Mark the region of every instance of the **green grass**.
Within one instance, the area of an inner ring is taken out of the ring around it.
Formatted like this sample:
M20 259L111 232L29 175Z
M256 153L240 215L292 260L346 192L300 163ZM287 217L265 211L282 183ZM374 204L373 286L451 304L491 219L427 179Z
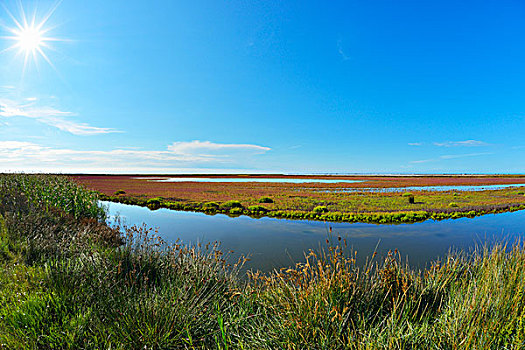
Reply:
M78 188L73 192L67 178L23 175L0 175L0 197L0 220L0 348L15 349L326 349L426 348L439 349L520 349L525 347L525 245L483 247L470 254L454 253L420 272L402 264L398 252L391 252L384 261L376 261L373 256L365 267L355 266L355 255L346 251L344 240L338 240L322 253L308 252L305 263L268 274L253 272L246 276L239 275L240 260L236 266L229 266L218 246L189 247L178 244L169 245L154 235L146 226L109 228L103 222L101 212L93 209L97 201L88 190ZM91 198L71 205L71 198L49 201L40 199L37 191L23 192L24 182L52 186L42 192L43 199L64 196Z

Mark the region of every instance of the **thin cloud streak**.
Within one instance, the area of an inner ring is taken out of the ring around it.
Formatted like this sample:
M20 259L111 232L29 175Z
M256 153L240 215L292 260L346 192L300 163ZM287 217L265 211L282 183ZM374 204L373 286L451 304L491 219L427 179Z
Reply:
M414 164L418 164L432 162L436 162L442 160L457 159L459 158L474 157L486 155L491 155L495 153L489 152L484 152L482 153L458 154L456 155L442 155L437 158L433 158L420 160L411 161L408 163Z
M483 152L481 153L462 154L458 155L443 155L439 157L442 159L453 159L469 157L473 157L487 155L491 155L495 153L489 152Z
M79 123L65 118L76 116L75 113L60 110L53 107L45 106L37 106L36 104L37 98L31 97L24 100L28 103L23 104L7 99L0 99L0 117L8 118L17 117L23 117L33 119L39 122L59 129L72 134L82 136L113 133L122 132L114 129L91 126L85 123Z
M350 60L352 58L346 54L343 49L342 42L342 40L338 40L337 42L338 52L344 61Z
M191 154L196 152L209 151L213 152L218 151L230 150L251 151L258 153L263 153L270 150L270 148L262 146L250 144L226 144L216 143L208 141L203 141L196 140L188 142L175 142L168 146L168 150L178 154Z
M53 117L48 117L43 122L51 126L53 126L63 131L65 131L75 135L92 135L112 133L120 133L123 131L120 131L108 128L94 127L89 125L85 123L76 123L68 120L64 120L59 118Z
M487 143L482 141L476 140L466 140L462 141L454 141L436 142L432 143L436 146L443 147L474 147L487 146L491 145Z

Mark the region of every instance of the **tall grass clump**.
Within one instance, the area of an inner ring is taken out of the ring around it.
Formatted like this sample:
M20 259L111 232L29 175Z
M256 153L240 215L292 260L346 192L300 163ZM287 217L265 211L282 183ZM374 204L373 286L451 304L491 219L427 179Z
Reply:
M56 261L48 266L48 283L55 286L55 292L73 306L79 306L80 310L89 311L89 331L83 335L87 344L94 348L182 348L194 346L207 348L215 347L217 339L222 339L218 318L229 327L240 327L244 318L233 301L239 292L234 269L226 269L226 260L216 246L199 246L189 247L178 244L168 245L159 238L151 234L151 230L144 227L131 227L126 229L125 243L118 249L102 254L63 261ZM234 342L233 335L229 335L229 343Z
M104 209L99 206L96 194L77 185L67 178L59 176L11 174L9 175L0 175L0 217L3 222L4 242L9 242L9 250L18 252L18 257L27 263L32 264L47 261L48 259L80 253L89 247L98 246L116 246L120 244L120 234L106 226L103 220L106 216Z
M98 204L98 197L96 193L80 186L65 176L45 175L5 174L0 176L0 199L2 204L19 208L17 199L21 199L26 200L33 205L37 205L47 210L54 208L62 210L77 219L82 218L91 218L99 220L105 220L105 211Z
M520 243L510 248L504 245L497 245L491 249L485 247L468 257L462 253L450 254L444 261L435 263L424 271L416 271L401 263L400 255L390 252L382 262L370 263L361 268L357 267L353 258L345 257L340 247L329 248L328 253L310 252L306 257L306 262L268 275L254 274L255 292L273 325L267 331L272 342L268 348L365 349L375 348L502 349L520 349L525 347L525 247Z

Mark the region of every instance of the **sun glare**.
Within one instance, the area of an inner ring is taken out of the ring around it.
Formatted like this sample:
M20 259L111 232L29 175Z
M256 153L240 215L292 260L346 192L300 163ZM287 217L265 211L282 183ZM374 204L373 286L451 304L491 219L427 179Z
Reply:
M38 57L43 58L51 67L55 68L44 49L53 49L49 42L58 41L64 41L64 40L53 37L47 35L51 28L46 27L47 22L58 6L58 2L38 23L36 20L36 14L35 12L30 20L20 3L20 17L17 19L7 8L3 8L12 19L14 26L10 27L4 26L4 29L10 33L10 35L1 37L10 41L13 44L2 51L16 50L16 56L24 56L24 71L31 60L38 65Z
M18 46L24 51L34 51L40 49L43 43L43 33L37 29L32 27L29 27L19 32L17 36Z

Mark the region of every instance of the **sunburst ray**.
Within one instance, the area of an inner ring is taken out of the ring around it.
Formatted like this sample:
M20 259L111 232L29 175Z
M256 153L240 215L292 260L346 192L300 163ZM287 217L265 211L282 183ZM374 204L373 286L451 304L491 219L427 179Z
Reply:
M15 57L23 56L23 72L25 72L31 61L38 67L38 60L42 59L48 63L55 71L56 69L45 50L54 50L51 44L52 42L67 41L67 40L48 35L54 27L46 25L62 1L57 1L45 15L37 22L37 17L36 8L31 17L28 17L27 12L19 1L19 19L3 4L3 8L13 22L13 26L9 27L5 25L1 26L10 34L0 37L13 43L6 48L0 51L1 53L17 49Z

